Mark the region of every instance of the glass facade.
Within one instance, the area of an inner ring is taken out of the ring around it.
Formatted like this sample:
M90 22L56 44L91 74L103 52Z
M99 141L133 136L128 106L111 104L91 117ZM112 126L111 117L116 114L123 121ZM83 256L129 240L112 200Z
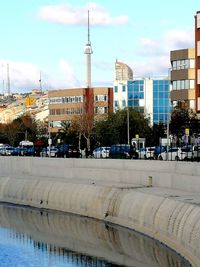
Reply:
M136 80L134 81L128 81L128 85L127 83L128 89L128 106L133 107L134 109L139 111L144 112L144 106L142 105L140 100L144 99L144 80Z
M168 107L168 93L169 91L168 80L153 80L153 123L160 124L158 123L163 122L165 125L167 121Z
M142 79L140 80L128 81L127 83L128 95L128 106L133 108L138 111L142 112L146 111L152 118L152 123L158 124L161 122L165 124L167 123L168 109L168 93L169 89L168 84L168 79L164 79L152 80L151 86L147 85L147 82L149 82L149 80ZM146 106L148 102L151 111L148 111ZM151 95L150 99L145 99L145 97L147 98ZM148 89L148 93L147 95L147 91Z

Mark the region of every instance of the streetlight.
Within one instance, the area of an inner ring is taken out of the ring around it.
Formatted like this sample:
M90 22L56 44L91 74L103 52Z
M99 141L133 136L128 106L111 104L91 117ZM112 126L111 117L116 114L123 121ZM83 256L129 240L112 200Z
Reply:
M49 157L51 157L51 144L52 146L51 132L52 122L50 121L48 125L48 138L49 152Z
M130 145L130 133L129 120L129 111L128 100L128 96L127 99L127 137L128 145Z
M127 81L127 142L129 146L130 144L130 124L129 111L129 107L128 98L129 100L128 93L128 85L131 84L133 90L133 87L134 81L129 81L129 84Z
M166 157L168 161L169 157L169 130L170 114L170 89L171 79L170 75L171 77L170 73L172 69L173 68L168 68L168 99L167 114L167 157Z

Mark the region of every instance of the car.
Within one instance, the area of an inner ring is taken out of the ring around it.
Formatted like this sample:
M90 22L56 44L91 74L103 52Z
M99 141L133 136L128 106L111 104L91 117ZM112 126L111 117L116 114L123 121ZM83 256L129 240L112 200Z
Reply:
M61 144L63 145L56 146L57 152L57 157L66 158L78 158L82 157L82 155L78 147L75 145Z
M96 158L109 158L109 155L110 147L96 147L98 148L94 149L93 153L93 157Z
M49 147L51 148L47 147L42 149L41 156L44 157L49 157L49 150L50 152L50 157L57 157L58 155L58 148L54 146Z
M64 156L64 157L71 158L78 158L82 157L82 155L80 151L77 146L73 145L68 145L66 153Z
M145 159L154 159L154 157L155 147L146 147L146 151L144 152L146 152L144 156Z
M6 156L11 156L15 149L16 148L12 147L8 146L10 147L6 147L1 151L1 155Z
M154 159L154 155L155 147L148 147L144 148L140 148L138 152L140 160L141 159Z
M127 144L118 144L116 145L112 145L110 148L109 154L109 158L118 159L131 159L133 158L138 159L139 157L139 153L135 151L133 150L135 149L131 149L132 147L131 145Z
M161 153L166 151L166 146L161 145L159 146L155 146L154 153L154 159L158 159L158 158Z
M169 148L168 153L167 152L167 151L160 153L158 157L159 160L174 160L179 161L181 158L181 148L173 147L174 148Z
M200 145L194 145L193 148L193 159L199 161L200 161Z

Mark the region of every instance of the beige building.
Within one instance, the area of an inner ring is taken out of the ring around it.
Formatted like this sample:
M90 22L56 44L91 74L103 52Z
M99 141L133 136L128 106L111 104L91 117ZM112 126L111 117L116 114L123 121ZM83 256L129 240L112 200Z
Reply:
M196 67L195 65L196 73L196 84L195 88L196 100L196 110L198 114L198 115L200 119L200 11L198 11L196 12L195 21L195 59Z
M115 80L118 81L122 81L133 80L133 72L131 68L126 64L122 62L120 62L117 60L116 59L115 66Z
M62 122L67 122L71 123L78 116L79 116L85 112L86 114L89 113L94 115L95 119L101 119L106 117L109 113L113 112L113 88L109 87L98 87L94 88L76 88L72 89L52 90L48 92L49 102L49 115L48 119L51 131L56 133L61 127Z
M172 51L170 52L171 70L170 68L171 73L170 77L172 86L171 94L171 98L173 105L173 107L184 108L189 108L195 111L196 111L195 85L195 49L193 48L187 48L189 49L184 49Z

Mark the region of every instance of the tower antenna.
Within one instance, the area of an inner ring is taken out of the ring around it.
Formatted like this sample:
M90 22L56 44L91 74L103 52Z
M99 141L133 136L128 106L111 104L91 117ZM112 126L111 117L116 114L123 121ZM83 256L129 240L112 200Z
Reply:
M90 41L90 27L89 14L89 9L88 11L88 44Z
M10 81L9 68L9 64L7 64L7 89L8 97L10 94Z
M42 93L42 84L41 71L40 72L40 79L39 77L40 90Z
M85 52L84 52L86 55L86 86L89 88L91 88L91 54L93 53L90 40L90 26L89 13L89 9L88 11L88 29L87 38L88 36L87 42L85 48Z

